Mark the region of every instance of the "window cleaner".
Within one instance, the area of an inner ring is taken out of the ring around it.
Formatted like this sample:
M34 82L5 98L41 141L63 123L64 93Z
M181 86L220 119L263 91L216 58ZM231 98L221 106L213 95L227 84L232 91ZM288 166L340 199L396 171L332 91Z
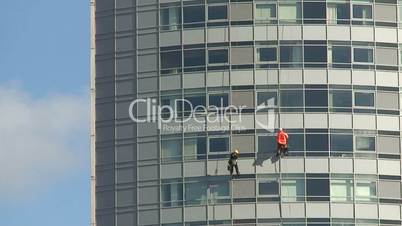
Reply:
M235 149L234 152L231 153L230 158L228 161L228 169L230 172L231 177L233 177L233 168L237 169L236 170L237 177L238 176L240 175L238 166L237 161L239 157L239 150L237 149Z
M277 151L276 155L277 157L283 154L288 155L288 143L289 135L281 128L279 128L279 131L277 135Z

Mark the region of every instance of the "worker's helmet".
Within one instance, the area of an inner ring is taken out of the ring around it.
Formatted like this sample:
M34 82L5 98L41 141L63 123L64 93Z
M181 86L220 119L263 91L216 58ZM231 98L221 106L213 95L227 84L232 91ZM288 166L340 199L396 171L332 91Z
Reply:
M283 131L283 128L279 128L279 131Z
M234 152L237 154L239 154L239 150L237 149L236 148Z

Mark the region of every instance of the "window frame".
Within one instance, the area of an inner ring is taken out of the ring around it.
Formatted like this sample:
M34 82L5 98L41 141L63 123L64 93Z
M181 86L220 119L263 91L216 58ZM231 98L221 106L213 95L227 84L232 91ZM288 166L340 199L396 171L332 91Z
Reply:
M375 56L374 47L370 46L365 47L361 46L352 46L351 60L353 64L359 64L370 65L374 65L375 63ZM355 49L362 49L371 50L372 52L372 62L365 62L355 61Z
M275 197L280 196L281 188L281 184L278 178L259 178L257 181L257 196L260 197ZM266 182L276 182L277 186L277 194L261 194L260 191L260 184Z
M375 109L376 107L376 94L374 90L373 91L365 90L353 90L353 100L352 105L353 103L353 108L371 109ZM371 106L362 106L356 105L356 93L360 93L371 94L373 95L373 105Z
M229 19L229 8L228 4L209 4L207 5L206 6L206 18L207 16L206 21L209 22L215 22L228 21ZM210 11L210 7L226 7L226 18L222 19L210 19L210 14L209 16Z
M226 135L228 136L212 136L208 137L207 143L208 142L207 149L208 147L207 153L210 154L228 154L230 150L230 142L231 144L230 136ZM226 139L226 144L227 150L223 151L211 151L211 139Z
M272 23L272 21L278 20L278 4L273 2L267 1L263 2L254 2L254 20L255 22L260 24L265 23ZM274 6L275 12L275 17L272 17L268 19L258 19L257 16L257 5L267 5Z
M376 153L377 145L377 137L374 135L354 135L354 151L361 153ZM357 143L358 145L357 139L359 138L374 138L374 150L361 150L357 148Z
M350 14L351 20L356 21L363 21L361 22L368 21L374 21L374 15L373 4L371 3L365 3L363 2L359 3L355 2L351 2L351 8L350 6L351 12ZM355 6L370 6L371 10L371 18L356 18L353 11Z
M229 64L230 60L229 55L230 57L229 48L208 48L206 52L206 56L207 60L206 64L209 65L224 65ZM219 50L226 51L226 62L211 63L210 60L210 51L221 51Z
M257 63L278 63L279 57L279 50L278 46L268 45L270 46L259 46L255 48L256 62ZM260 53L260 49L272 49L275 48L276 55L275 60L271 61L261 61Z

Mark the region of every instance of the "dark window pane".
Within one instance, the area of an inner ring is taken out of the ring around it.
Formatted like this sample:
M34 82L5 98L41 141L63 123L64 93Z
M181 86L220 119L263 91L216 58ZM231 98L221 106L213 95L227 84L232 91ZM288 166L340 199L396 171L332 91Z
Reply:
M305 18L324 19L326 18L326 3L324 2L304 2L303 5L303 17Z
M374 107L374 93L373 93L355 92L355 106L362 107Z
M208 61L210 64L219 63L227 63L228 61L228 50L226 49L223 49L219 50L209 50L208 53Z
M345 46L333 46L332 49L332 62L335 63L350 63L351 61L351 53L350 49L352 48Z
M219 6L209 6L208 9L208 19L210 20L214 20L227 19L227 6L225 5L221 5Z
M170 206L175 206L180 205L180 202L183 198L183 191L182 184L180 183L174 183L172 184L166 184L161 186L161 199L164 203L163 205L167 207Z
M276 138L275 136L259 136L258 139L258 153L260 154L267 153L271 153L275 152L276 146L277 145Z
M328 152L328 135L326 134L306 134L306 151L319 152Z
M306 181L306 185L307 191L306 193L308 197L314 197L318 196L325 197L329 197L329 189L330 191L329 184L329 179L308 179Z
M213 95L209 95L209 106L215 106L219 108L228 106L228 94L211 94Z
M204 49L199 49L201 50L185 50L184 53L184 65L185 67L192 66L201 66L205 65L205 53Z
M353 136L351 135L332 134L331 134L330 136L331 140L331 151L336 152L352 152L353 150Z
M361 151L375 151L375 137L356 137L356 150Z
M266 61L277 61L277 51L275 47L271 47L273 48L260 48L258 49L258 53L259 61L263 62Z
M282 107L292 107L303 106L303 91L301 90L281 90L280 93L280 102Z
M278 195L279 193L279 185L278 181L272 181L268 180L266 181L260 181L259 184L259 195Z
M350 19L350 5L348 4L337 4L337 19Z
M372 19L372 6L370 5L359 5L355 4L354 6L353 4L353 18L358 19Z
M352 107L352 93L351 91L335 90L331 90L330 93L330 105L333 107Z
M327 107L328 105L327 90L306 90L305 93L305 106L308 107Z
M280 49L280 61L285 63L286 62L302 62L302 48L299 46L281 46Z
M185 97L185 100L188 100L186 101L184 101L184 110L186 111L190 111L194 109L198 106L206 106L206 101L205 96L193 96L189 97Z
M327 62L327 50L326 46L305 46L304 49L304 61L307 62Z
M373 49L363 48L354 48L354 61L357 62L368 63L372 63L373 61Z
M272 107L277 106L277 92L258 92L257 95L257 105L264 105Z
M204 22L205 20L205 9L203 5L201 6L194 6L184 7L183 10L183 17L184 23L191 23Z
M164 69L181 67L182 63L182 58L181 51L174 51L172 52L162 52L161 55L161 68Z
M204 204L206 200L207 194L207 182L205 181L199 181L201 182L186 183L185 186L185 196L186 204Z
M209 151L212 152L228 152L229 148L229 144L228 140L230 139L226 138L210 138L209 141Z
M303 152L304 150L304 134L289 134L289 146L288 144L289 151Z
M171 8L161 9L161 25L171 25L180 24L181 22L181 9L178 7L173 7L175 8Z

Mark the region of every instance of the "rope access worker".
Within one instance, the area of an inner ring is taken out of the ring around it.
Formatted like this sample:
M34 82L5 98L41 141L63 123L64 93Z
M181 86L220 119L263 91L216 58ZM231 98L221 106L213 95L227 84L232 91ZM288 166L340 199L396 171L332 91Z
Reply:
M288 153L288 143L289 135L281 128L280 127L277 136L277 151L276 156L278 156L282 154L282 153L286 155L287 157Z
M238 176L240 175L238 166L237 161L239 157L239 150L237 149L235 149L234 152L231 153L230 158L228 161L228 169L230 172L231 177L233 177L233 168L237 169L236 170L237 177Z

